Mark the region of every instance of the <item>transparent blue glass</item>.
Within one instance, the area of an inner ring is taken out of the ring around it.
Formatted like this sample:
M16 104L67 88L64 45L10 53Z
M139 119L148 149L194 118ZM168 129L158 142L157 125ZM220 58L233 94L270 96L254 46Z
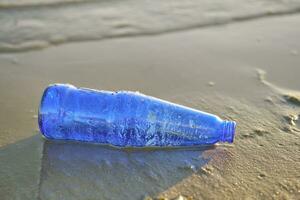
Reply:
M100 91L82 88L77 88L68 84L54 84L45 89L41 101L38 120L41 133L48 139L69 140L81 141L105 144L122 147L144 147L187 146L206 145L213 144L217 142L233 142L236 123L232 121L224 121L214 115L179 105L135 92L123 91L114 92L110 91Z

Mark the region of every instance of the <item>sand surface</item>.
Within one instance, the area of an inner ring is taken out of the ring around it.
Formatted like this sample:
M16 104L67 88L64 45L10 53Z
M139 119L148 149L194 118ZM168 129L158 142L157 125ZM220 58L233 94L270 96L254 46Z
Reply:
M291 15L244 22L227 25L155 36L117 39L94 42L84 42L51 47L46 49L13 54L0 54L0 193L2 199L149 199L157 197L171 199L181 196L193 199L300 199L300 78L300 15ZM237 121L237 132L233 145L221 144L207 148L172 150L121 150L95 145L46 141L40 136L37 125L37 112L40 98L44 88L49 84L58 82L69 83L84 87L111 90L133 90L205 111L216 114L223 118Z

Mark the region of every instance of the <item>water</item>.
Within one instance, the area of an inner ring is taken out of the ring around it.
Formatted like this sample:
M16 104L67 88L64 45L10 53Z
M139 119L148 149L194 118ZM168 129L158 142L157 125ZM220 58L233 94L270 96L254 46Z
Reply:
M117 37L143 35L158 34L172 31L189 29L204 26L208 26L272 15L298 12L300 9L300 0L204 0L200 1L192 0L183 1L179 0L176 1L170 0L161 1L157 0L143 0L139 1L135 0L128 0L124 1L114 0L109 1L99 0L47 0L43 1L33 0L0 0L0 22L1 26L0 39L0 52L19 51L45 47L67 42L103 39Z
M70 143L55 143L46 141L44 147L44 156L42 162L42 169L40 178L39 197L42 199L60 199L61 194L66 199L133 199L143 199L144 196L154 196L184 179L194 173L207 163L211 159L203 156L204 151L199 149L183 150L154 150L150 151L138 150L126 151L84 144ZM195 169L190 169L192 165Z
M78 143L70 143L47 141L42 139L40 135L36 135L0 149L0 179L1 177L0 187L1 199L39 199L43 200L52 199L90 199L129 199L136 200L143 199L144 196L154 196L195 173L201 173L201 168L207 164L212 158L204 153L215 148L213 147L188 149L140 150L129 149L125 150L116 149L105 146L94 145Z

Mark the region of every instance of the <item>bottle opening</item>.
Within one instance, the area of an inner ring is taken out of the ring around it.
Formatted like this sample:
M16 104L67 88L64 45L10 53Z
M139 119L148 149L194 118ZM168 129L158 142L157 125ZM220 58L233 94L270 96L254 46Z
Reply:
M236 126L236 122L232 121L224 121L223 124L223 135L222 142L225 142L232 143L234 139L235 132Z

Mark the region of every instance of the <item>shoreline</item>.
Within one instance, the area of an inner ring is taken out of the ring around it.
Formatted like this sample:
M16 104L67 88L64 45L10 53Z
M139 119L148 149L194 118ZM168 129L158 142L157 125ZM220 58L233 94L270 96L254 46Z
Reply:
M115 179L135 186L130 189L132 199L142 199L141 194L171 199L179 195L190 197L208 199L244 199L248 198L261 199L292 199L299 196L300 186L298 174L299 166L300 100L300 80L298 76L300 72L300 15L293 15L256 20L203 29L181 32L149 37L123 38L109 40L74 43L56 46L38 51L31 51L14 54L0 54L0 87L1 93L0 104L1 108L0 119L0 162L4 164L0 169L0 196L8 198L48 199L56 195L63 195L67 199L95 197L118 199L130 195ZM225 119L238 121L237 130L233 145L218 145L214 148L184 153L171 151L170 156L150 154L146 159L142 153L127 152L101 147L101 152L109 152L102 156L97 148L93 146L67 143L63 145L41 140L37 126L37 109L43 91L49 83L72 83L76 86L109 90L128 90L137 91L204 111L216 114ZM137 178L125 167L129 164L138 173ZM103 191L116 191L110 196ZM103 189L95 191L95 187Z
M74 36L62 35L58 33L51 35L51 34L44 38L33 38L20 42L14 42L10 43L8 42L11 38L7 37L7 42L0 42L0 54L15 53L19 53L31 51L36 51L66 44L86 42L96 42L114 39L131 38L161 36L161 35L177 33L202 29L213 27L224 26L243 22L244 23L255 20L264 20L269 18L288 17L300 14L300 7L296 7L294 8L283 8L279 9L271 8L254 13L251 13L247 15L234 15L230 16L230 14L222 19L217 17L214 19L197 23L195 22L188 23L179 27L174 26L167 29L160 28L151 30L148 27L140 30L128 24L124 24L117 22L116 23L115 27L110 28L112 32L107 35L103 35L99 32L97 37L95 34L82 36L74 34ZM20 26L29 29L35 28L39 32L39 26L42 26L42 22L27 19L22 26L22 20L14 23L20 23ZM19 9L18 5L17 7L7 7L3 10L10 9ZM67 2L59 2L57 3L69 4L68 0ZM38 5L44 7L48 7L48 5ZM74 3L89 3L87 2L75 2ZM25 8L26 9L28 5L30 9L31 5L28 4ZM23 8L21 5L20 7L21 11ZM16 37L14 40L19 41ZM5 41L5 37L1 40ZM15 32L18 32L17 27ZM19 39L22 38L20 34ZM56 4L52 5L56 7Z

